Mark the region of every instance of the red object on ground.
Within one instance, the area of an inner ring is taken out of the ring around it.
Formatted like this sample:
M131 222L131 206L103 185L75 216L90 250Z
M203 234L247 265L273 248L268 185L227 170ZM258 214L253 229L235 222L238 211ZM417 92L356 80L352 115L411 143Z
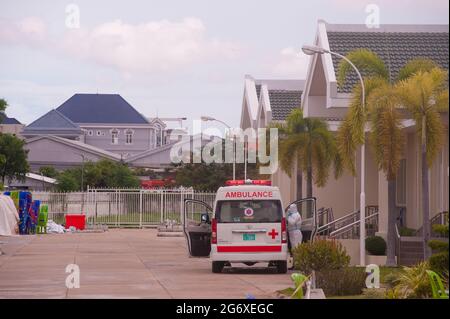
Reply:
M85 215L83 214L70 214L65 216L65 228L67 229L71 227L72 226L79 230L84 230L85 228Z
M141 188L146 189L165 188L173 186L175 183L176 182L172 179L161 179L157 180L145 180L141 181Z

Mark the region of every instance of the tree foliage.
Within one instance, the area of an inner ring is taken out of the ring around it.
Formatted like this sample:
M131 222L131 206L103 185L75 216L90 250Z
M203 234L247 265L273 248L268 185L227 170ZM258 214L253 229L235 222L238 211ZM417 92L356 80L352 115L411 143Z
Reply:
M355 152L358 146L365 143L365 129L367 119L370 124L370 139L378 168L384 172L388 180L388 200L389 204L388 221L388 263L392 263L394 258L395 196L395 180L403 153L405 138L402 125L402 113L405 109L415 121L422 153L419 162L426 162L430 166L444 144L445 127L442 121L440 112L448 110L448 93L447 72L437 67L433 61L422 59L411 60L400 70L397 79L393 81L382 60L374 53L367 50L357 50L350 52L347 56L365 76L364 83L366 98L366 104L362 105L362 89L361 84L356 85L353 89L348 112L338 132L338 148L341 156L348 169L355 175ZM424 251L425 256L429 256L428 246L429 232L429 205L428 170L423 163L422 168L422 195ZM352 66L344 59L339 65L338 80L339 85L343 85Z
M27 155L28 151L24 149L25 142L11 134L0 134L0 175L2 183L4 184L6 180L10 181L15 178L15 179L23 181L25 177L25 174L29 172L29 166L27 160Z
M173 165L176 170L175 177L176 186L187 187L191 187L196 190L201 191L208 191L215 192L220 187L225 185L225 181L233 179L232 167L232 163L208 163L203 162L199 163L188 163ZM247 163L247 179L257 179L264 178L259 173L257 165L254 163ZM244 164L240 163L236 163L236 179L244 179Z
M225 185L225 181L233 179L233 163L219 163L214 161L207 163L202 159L201 163L194 163L192 162L194 154L190 152L189 159L190 163L185 163L173 164L171 169L175 171L175 178L176 186L187 187L191 187L196 190L201 191L210 191L214 192L220 187ZM247 163L247 179L265 179L268 177L260 174L259 173L259 162L255 163ZM216 143L223 144L218 146L217 150L221 149L221 154L213 154L214 148L202 148L201 153L206 153L209 149L211 157L215 157L218 159L225 159L226 148L225 139ZM236 179L241 180L245 179L245 163L240 163L238 159L235 166L236 168Z
M323 187L327 182L331 168L334 167L334 172L335 178L339 177L342 172L342 163L333 134L328 129L327 124L324 120L309 118L304 118L301 109L296 108L288 116L285 124L272 125L279 129L280 142L279 145L279 156L281 168L290 176L295 164L304 174L308 175L308 171L312 173L311 180L306 180L312 190L312 182L319 187ZM312 197L312 194L307 195Z
M39 174L40 174L47 177L53 178L57 178L59 174L58 170L51 166L43 166L39 168Z
M402 104L409 112L416 123L416 130L420 138L420 143L424 142L426 145L426 155L428 167L430 166L444 145L446 129L441 118L441 112L448 112L448 90L447 85L448 73L440 68L435 68L427 72L420 71L409 78L398 83L398 95L400 96Z
M6 100L2 98L0 98L0 122L1 124L6 116L5 113L6 107L7 109L8 104Z
M125 188L138 187L140 186L139 179L136 177L131 169L122 163L118 163L107 160L102 160L97 162L88 162L84 164L84 172L82 177L82 167L79 167L68 169L60 173L57 178L58 184L57 188L61 191L77 191L81 189L81 180L83 176L83 188L86 189L88 185L91 187L99 188L103 187L108 188Z

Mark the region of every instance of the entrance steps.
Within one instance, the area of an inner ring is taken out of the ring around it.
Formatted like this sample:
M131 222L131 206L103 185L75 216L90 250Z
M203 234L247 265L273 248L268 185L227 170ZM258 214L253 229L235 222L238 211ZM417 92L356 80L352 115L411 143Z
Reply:
M400 239L398 251L398 264L404 266L411 266L416 264L424 260L423 249L423 243L422 238L418 237L401 237Z

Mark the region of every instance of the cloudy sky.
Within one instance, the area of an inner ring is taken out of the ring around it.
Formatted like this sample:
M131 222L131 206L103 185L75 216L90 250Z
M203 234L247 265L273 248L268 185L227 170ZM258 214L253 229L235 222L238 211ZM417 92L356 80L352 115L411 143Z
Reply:
M312 42L318 18L333 23L365 23L367 5L374 3L380 7L380 23L423 24L448 24L448 0L316 0L312 1L294 0L129 0L125 1L99 0L49 1L0 0L0 95L10 103L7 114L27 124L47 111L58 106L75 93L119 93L146 116L175 117L187 116L190 121L204 115L216 116L232 125L238 125L242 100L244 74L249 74L261 78L300 78L306 74L307 58L298 53L302 44Z

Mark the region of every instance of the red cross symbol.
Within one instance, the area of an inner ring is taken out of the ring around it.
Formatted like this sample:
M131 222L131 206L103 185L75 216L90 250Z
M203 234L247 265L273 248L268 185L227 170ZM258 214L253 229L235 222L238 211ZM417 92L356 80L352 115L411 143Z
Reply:
M270 232L267 234L273 238L271 239L275 239L275 238L278 234L275 229L272 229L271 232Z

